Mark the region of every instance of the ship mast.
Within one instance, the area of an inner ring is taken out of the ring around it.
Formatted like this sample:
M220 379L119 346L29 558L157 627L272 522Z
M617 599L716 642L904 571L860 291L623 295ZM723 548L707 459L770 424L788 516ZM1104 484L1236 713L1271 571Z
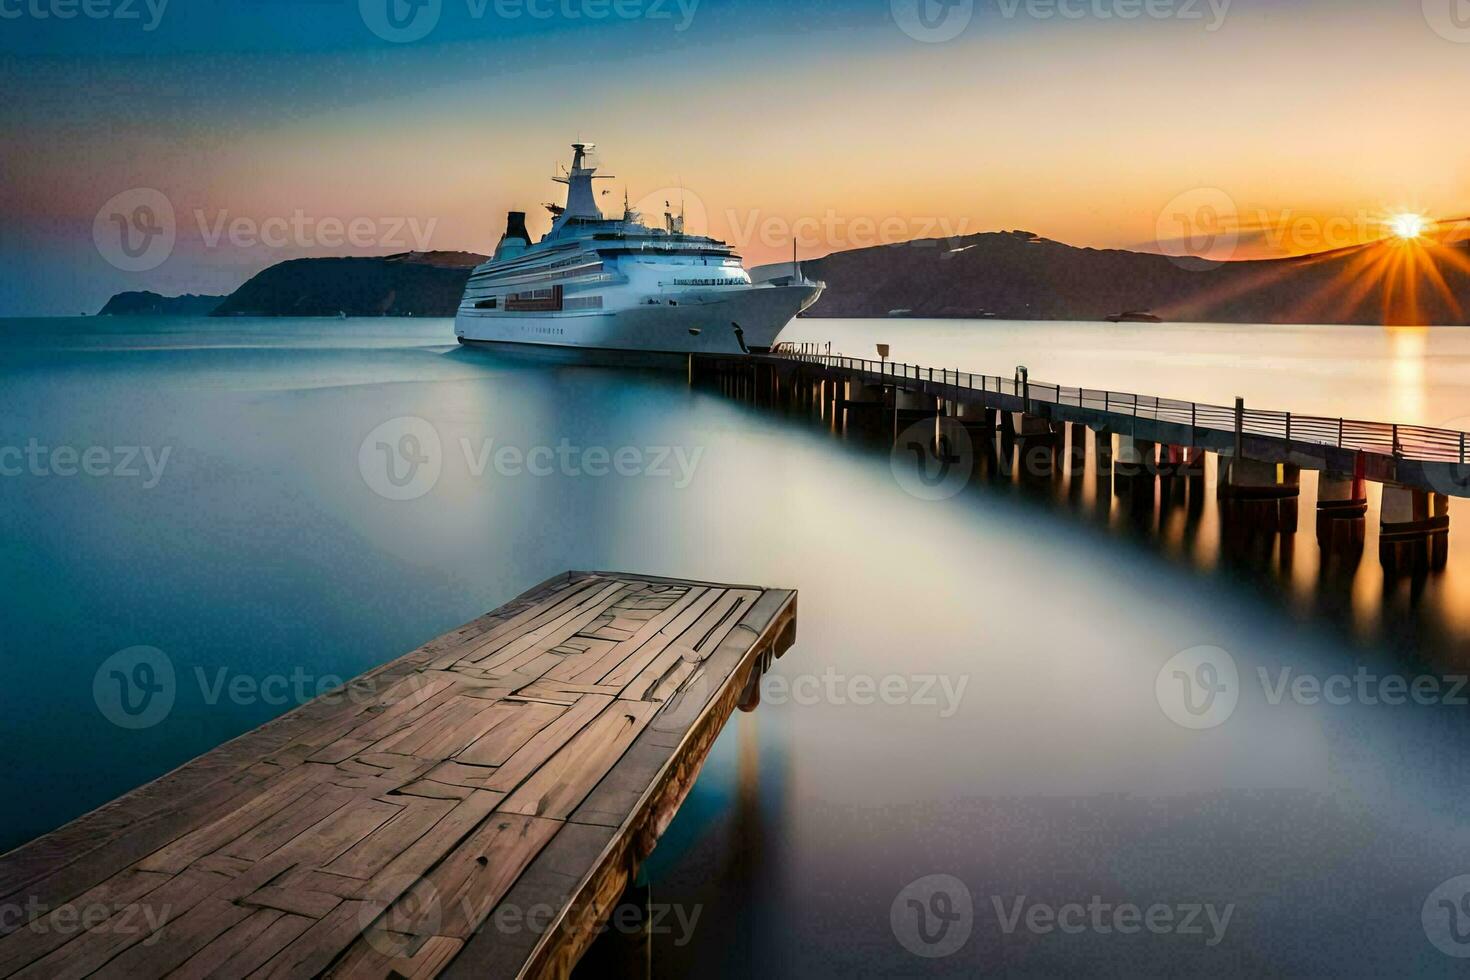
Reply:
M579 142L572 144L574 156L571 168L562 175L553 176L553 180L568 186L566 204L559 210L549 207L555 216L552 232L556 231L568 221L574 219L602 220L603 216L597 205L592 182L597 179L615 179L610 175L598 175L596 166L587 166L587 152L595 148L595 144Z

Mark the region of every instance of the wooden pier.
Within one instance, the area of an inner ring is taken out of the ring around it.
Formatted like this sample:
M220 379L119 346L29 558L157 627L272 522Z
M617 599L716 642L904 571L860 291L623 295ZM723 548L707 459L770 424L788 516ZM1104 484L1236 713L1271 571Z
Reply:
M1470 497L1470 433L1424 426L1326 417L1246 406L1240 399L1231 407L1131 393L1062 385L1029 379L1022 367L1009 377L792 349L753 355L690 355L690 380L706 376L734 377L755 400L778 400L785 393L816 387L834 408L889 409L897 419L902 412L898 392L928 401L933 415L953 414L965 422L980 424L984 411L1012 413L1041 427L1071 423L1159 444L1202 449L1225 455L1347 473L1364 470L1368 479L1426 489L1452 496Z
M849 434L929 456L938 473L948 473L956 444L1005 456L1022 446L1026 472L1040 468L1052 476L1064 451L1074 476L1084 464L1090 441L1097 475L1113 487L1126 485L1135 504L1142 501L1140 480L1203 479L1206 453L1218 456L1216 491L1234 509L1255 507L1263 518L1294 525L1302 470L1317 471L1319 538L1358 541L1369 506L1368 482L1378 483L1379 554L1386 567L1443 566L1450 526L1449 497L1470 497L1470 433L1422 426L1324 417L1246 407L1241 400L1229 407L1121 392L1060 385L1028 379L1024 367L1007 377L821 353L815 344L750 355L690 355L689 383L709 385L730 396L778 409L804 411Z
M566 976L586 949L689 790L713 741L736 706L754 707L760 674L795 641L795 592L615 573L566 573L488 614L0 858L0 909L22 911L0 918L0 977L301 977Z

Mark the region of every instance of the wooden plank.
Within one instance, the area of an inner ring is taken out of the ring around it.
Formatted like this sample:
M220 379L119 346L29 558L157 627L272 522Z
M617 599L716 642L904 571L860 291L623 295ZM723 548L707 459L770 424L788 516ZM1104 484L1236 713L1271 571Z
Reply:
M541 767L500 805L502 811L565 819L608 772L660 707L656 703L620 699L613 702Z
M0 940L0 976L7 976L67 942L74 936L75 927L69 924L82 921L83 912L93 915L101 913L96 911L125 906L141 898L171 879L169 875L142 871L130 868L92 888L59 908L49 909L43 906L44 914L28 918L25 927L17 924L17 928ZM40 920L36 928L28 928L36 919Z
M171 980L203 980L207 977L226 975L225 964L247 947L282 917L283 913L273 909L257 909L187 959L180 967L169 974Z
M376 977L406 980L424 980L437 976L461 950L464 944L462 940L444 936L423 937L391 933L374 928L367 941L357 943L325 974L329 978L359 978Z
M91 976L105 980L131 980L136 977L162 976L185 962L188 958L251 914L253 910L219 899L206 899L171 921L161 930L147 937L145 941L134 945L99 969Z
M322 866L325 871L354 878L369 879L426 833L454 808L454 802L437 800L416 799L402 806L390 820L331 862Z
M548 672L544 679L548 681L566 681L595 684L605 675L643 645L655 637L709 590L701 588L691 588L656 617L648 621L632 636L618 643L604 643L605 651L594 659L579 660L566 663Z
M249 975L254 980L281 980L314 976L324 971L330 964L381 912L381 907L372 902L350 901L337 905L328 916L313 923L262 966Z
M502 702L493 706L489 718L494 723L479 738L459 752L453 754L454 761L477 766L502 766L534 736L566 712L566 707L544 703L528 702Z
M478 664L492 670L499 670L505 662L512 660L527 649L539 645L545 648L554 647L577 632L634 587L635 583L614 580L606 583L599 583L600 587L583 594L585 598L555 618L499 646L492 644L475 652L474 656L467 656L462 662Z
M561 822L537 817L496 813L387 911L385 927L393 931L421 935L443 935L465 939L477 928L536 855L562 826Z
M639 647L627 658L600 677L585 675L574 678L580 680L622 686L628 683L661 652L698 621L717 602L726 594L725 590L712 589L704 592L660 630L646 643Z
M533 736L486 780L484 788L509 793L534 772L548 759L615 699L608 696L588 694L581 697L578 702Z
M494 627L463 648L452 651L434 662L434 666L443 667L460 662L478 660L496 651L505 643L560 617L568 610L574 608L591 595L605 587L605 582L598 578L583 578L555 591L535 602L505 622Z
M209 872L187 871L171 879L137 902L130 903L96 927L76 935L54 951L13 974L19 980L64 980L84 977L99 969L116 955L139 943L210 896L229 880L226 876Z
M747 675L792 636L795 594L611 573L569 573L350 682L347 689L319 698L0 860L0 881L21 898L35 896L53 918L97 906L108 921L79 931L0 925L0 975L145 977L434 976L492 962L491 976L566 975L689 786ZM556 913L546 933L480 929L496 907L519 896L548 896Z

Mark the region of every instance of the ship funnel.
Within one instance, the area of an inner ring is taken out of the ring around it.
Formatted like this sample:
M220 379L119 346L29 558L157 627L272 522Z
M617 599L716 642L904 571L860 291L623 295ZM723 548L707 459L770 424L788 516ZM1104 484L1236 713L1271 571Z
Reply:
M526 212L521 212L512 211L508 213L506 232L503 237L507 239L519 239L529 244L530 238L526 224Z
M498 260L519 254L531 245L530 238L526 225L526 213L513 211L508 213L506 230L495 251L493 258Z

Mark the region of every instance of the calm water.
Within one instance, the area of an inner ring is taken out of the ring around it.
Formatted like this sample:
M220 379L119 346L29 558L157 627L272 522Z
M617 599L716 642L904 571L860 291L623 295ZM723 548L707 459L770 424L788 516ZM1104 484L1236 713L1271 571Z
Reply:
M383 662L565 568L609 568L800 588L799 643L775 668L762 708L731 723L649 867L653 901L699 917L689 942L678 928L656 938L656 975L1091 974L1451 975L1464 967L1430 943L1420 912L1442 881L1470 871L1470 730L1446 683L1433 704L1323 703L1272 694L1281 677L1413 677L1460 668L1470 631L1470 558L1453 529L1443 567L1385 570L1370 526L1358 551L1319 548L1308 475L1294 531L1222 518L1209 492L1170 486L1115 495L1089 471L1037 479L988 473L948 500L923 500L905 491L885 452L851 444L818 418L752 408L669 375L530 362L456 349L448 321L74 321L0 321L0 447L46 447L46 470L0 477L3 690L0 848L24 841L289 708L289 703L217 692L229 679L329 681ZM1470 332L807 320L788 333L864 353L885 338L899 357L1003 374L1025 362L1035 378L1185 396L1436 423L1470 410ZM179 678L174 708L152 728L120 729L99 710L92 679L109 654L140 644L164 650ZM1201 646L1224 648L1240 672L1238 705L1214 727L1194 731L1171 720L1156 682L1175 654ZM424 419L440 442L438 481L414 499L373 472L372 448L401 417ZM1045 911L1072 903L1166 907L1179 923L1197 904L1229 919L1190 918L1200 932L1045 929ZM951 905L922 894L936 944L916 937L909 884L939 873ZM563 452L547 476L485 460L505 446ZM603 472L584 451L594 447L639 461L624 475ZM64 475L92 450L92 474Z

